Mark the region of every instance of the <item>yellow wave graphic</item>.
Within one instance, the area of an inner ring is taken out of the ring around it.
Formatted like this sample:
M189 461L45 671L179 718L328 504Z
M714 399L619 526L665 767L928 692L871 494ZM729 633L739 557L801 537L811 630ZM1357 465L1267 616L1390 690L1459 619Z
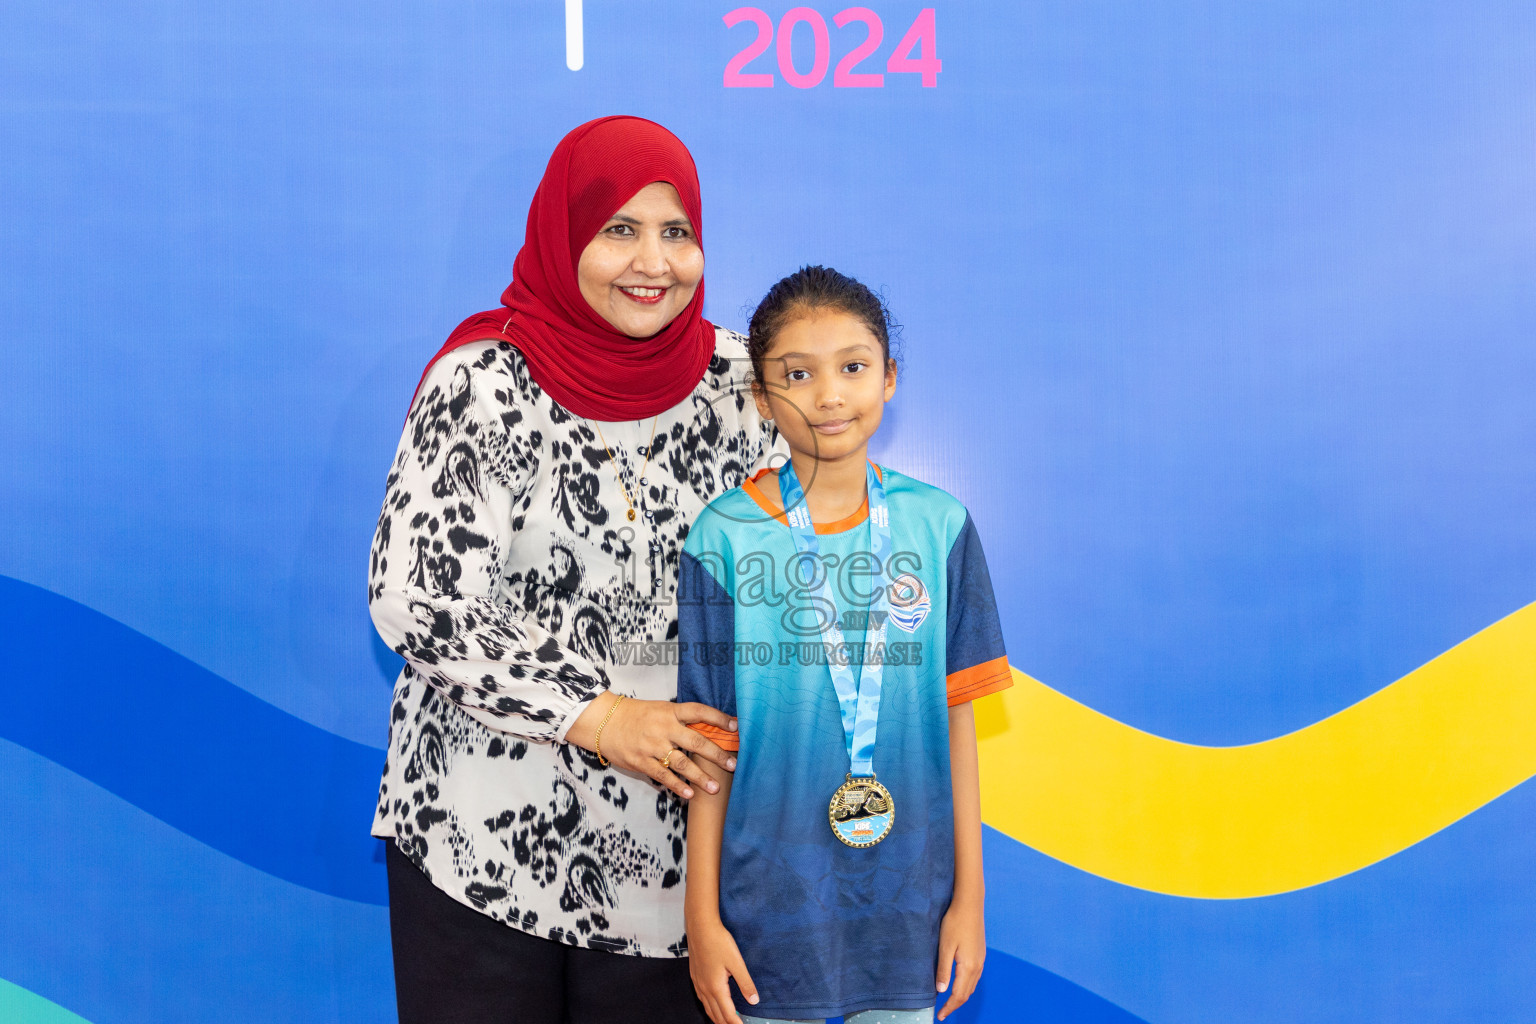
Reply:
M1447 826L1536 774L1536 603L1499 621L1382 690L1311 726L1261 743L1235 747L1207 747L1174 742L1127 726L1068 698L1015 669L1015 687L977 703L983 810L987 823L1055 859L1119 883L1166 894L1202 898L1247 898L1281 893L1326 882L1391 856Z

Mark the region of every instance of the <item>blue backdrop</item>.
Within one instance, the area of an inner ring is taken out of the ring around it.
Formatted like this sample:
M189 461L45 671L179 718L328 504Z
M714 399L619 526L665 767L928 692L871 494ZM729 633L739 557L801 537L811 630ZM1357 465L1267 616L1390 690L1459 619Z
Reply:
M363 594L368 546L405 406L423 363L464 314L493 305L508 279L534 185L562 133L601 113L636 113L669 125L694 151L703 181L709 317L732 327L775 279L805 262L826 262L882 288L905 329L903 379L876 457L960 496L985 536L1013 663L1078 700L1140 729L1193 744L1249 744L1311 724L1374 691L1536 597L1536 6L1517 0L1375 3L1044 0L999 4L882 1L843 27L832 4L785 25L786 5L763 8L776 39L738 69L773 86L728 86L728 68L762 31L728 2L590 0L579 15L555 0L55 3L10 6L0 26L0 614L9 662L0 694L0 1019L35 1022L393 1021L382 859L367 831L397 660L372 634ZM1536 1020L1536 837L1529 783L1385 863L1298 894L1222 902L1165 897L1101 880L989 831L990 971L969 1019L1133 1022ZM884 38L851 74L884 74L879 87L837 84L874 19Z

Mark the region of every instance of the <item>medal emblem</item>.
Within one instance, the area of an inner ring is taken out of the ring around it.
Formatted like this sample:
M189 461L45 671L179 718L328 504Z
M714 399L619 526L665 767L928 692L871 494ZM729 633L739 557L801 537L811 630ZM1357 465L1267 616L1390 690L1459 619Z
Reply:
M855 777L850 774L845 782L834 794L829 805L829 822L834 833L841 842L853 848L866 848L876 845L889 835L894 821L894 801L888 790L873 777Z

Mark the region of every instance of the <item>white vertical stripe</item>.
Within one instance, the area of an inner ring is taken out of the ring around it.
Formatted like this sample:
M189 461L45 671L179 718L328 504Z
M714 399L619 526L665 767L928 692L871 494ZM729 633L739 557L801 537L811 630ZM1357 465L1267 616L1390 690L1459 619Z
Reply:
M566 63L569 70L576 71L582 68L584 61L583 0L565 0L566 50Z

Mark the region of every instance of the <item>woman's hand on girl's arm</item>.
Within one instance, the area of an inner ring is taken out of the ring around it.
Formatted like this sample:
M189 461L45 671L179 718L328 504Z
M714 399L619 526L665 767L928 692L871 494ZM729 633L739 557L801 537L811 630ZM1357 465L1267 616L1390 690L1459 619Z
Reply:
M742 1024L729 991L732 977L749 1003L758 1002L757 992L734 938L722 923L719 912L720 850L731 785L731 775L711 769L705 771L719 785L716 794L702 794L690 804L687 845L688 869L685 886L685 918L690 960L690 972L698 997L714 1024Z
M955 885L953 899L941 925L936 989L951 994L936 1017L940 1022L970 998L981 975L986 952L984 921L984 883L982 869L979 775L972 705L968 702L949 708L950 753L953 796L955 843Z
M699 764L709 761L728 772L735 769L736 758L697 731L688 728L689 723L705 723L727 731L735 731L736 721L723 713L702 704L625 698L614 707L618 697L610 692L593 699L571 725L565 740L585 749L596 751L600 742L602 757L620 769L649 777L684 799L692 799L697 791L716 793L720 786Z

